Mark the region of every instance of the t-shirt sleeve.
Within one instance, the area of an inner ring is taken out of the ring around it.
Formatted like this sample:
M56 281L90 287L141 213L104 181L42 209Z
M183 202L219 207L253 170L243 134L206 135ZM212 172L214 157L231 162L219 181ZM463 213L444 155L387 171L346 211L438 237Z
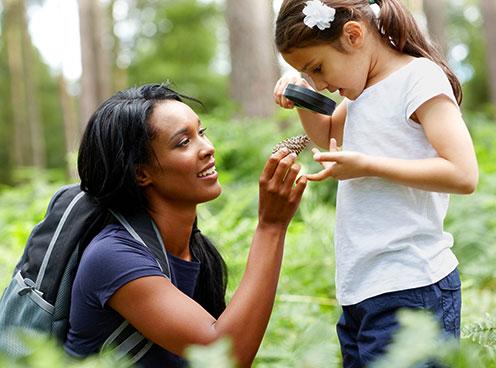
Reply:
M151 276L165 276L159 266L151 252L133 239L125 236L118 236L114 235L96 239L88 246L81 260L78 270L80 286L83 292L87 294L88 298L103 308L111 297L119 288L132 281L142 277Z
M448 78L442 69L432 61L426 59L421 62L417 63L417 70L412 75L409 84L408 93L406 99L406 118L409 119L414 112L424 103L433 98L440 95L446 95L458 108L458 105Z

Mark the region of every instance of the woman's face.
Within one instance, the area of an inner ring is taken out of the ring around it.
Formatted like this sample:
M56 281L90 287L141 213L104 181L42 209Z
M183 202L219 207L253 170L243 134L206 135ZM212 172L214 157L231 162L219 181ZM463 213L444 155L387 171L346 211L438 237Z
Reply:
M152 202L155 198L169 202L190 204L194 205L214 199L220 195L221 187L217 179L218 175L215 168L214 147L205 134L205 129L201 124L198 116L187 104L174 100L166 100L155 105L149 121L156 134L151 143L152 156L149 164L144 165L138 177L140 184L144 187L148 197Z

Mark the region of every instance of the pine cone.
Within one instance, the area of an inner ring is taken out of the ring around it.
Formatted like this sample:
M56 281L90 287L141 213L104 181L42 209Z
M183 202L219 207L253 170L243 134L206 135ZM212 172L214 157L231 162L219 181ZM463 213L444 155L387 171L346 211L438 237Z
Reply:
M297 135L299 136L294 136L286 139L274 146L272 152L273 153L277 152L280 149L284 147L288 148L290 152L293 152L297 154L297 155L306 148L307 145L309 144L310 140L307 135Z

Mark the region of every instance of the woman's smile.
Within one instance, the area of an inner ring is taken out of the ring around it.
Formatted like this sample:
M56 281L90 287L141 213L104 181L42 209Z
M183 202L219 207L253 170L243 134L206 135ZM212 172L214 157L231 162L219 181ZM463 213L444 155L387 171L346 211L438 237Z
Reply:
M218 176L215 165L215 162L213 162L206 167L208 168L206 168L196 175L200 178L205 179L217 179Z

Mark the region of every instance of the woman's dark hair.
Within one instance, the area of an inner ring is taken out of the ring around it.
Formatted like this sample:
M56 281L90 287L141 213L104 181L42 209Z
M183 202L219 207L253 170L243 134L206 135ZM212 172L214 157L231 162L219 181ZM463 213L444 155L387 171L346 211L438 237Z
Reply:
M146 209L148 204L141 188L138 184L136 178L137 167L150 163L154 156L151 146L151 142L157 134L149 120L155 106L164 100L175 100L181 102L185 99L200 102L193 98L179 94L163 84L148 84L118 92L100 105L88 122L80 145L78 157L78 170L81 181L81 189L94 198L102 207L115 209L124 213L139 209ZM194 298L210 313L217 318L225 308L225 294L227 283L227 269L224 261L214 246L198 229L195 221L190 241L190 248L193 255L201 264L200 273Z
M310 28L303 23L304 16L303 9L308 0L283 0L276 22L275 41L278 52L286 53L295 48L301 48L331 42L336 49L343 51L343 47L339 44L339 39L342 34L344 24L349 21L358 20L365 21L375 29L384 42L390 47L400 52L416 57L426 57L440 66L448 77L458 104L462 102L462 91L460 83L456 76L451 70L441 53L424 37L411 14L399 0L375 0L381 9L379 19L375 17L368 0L319 0L336 10L335 19L331 22L331 27L321 31L316 27Z

